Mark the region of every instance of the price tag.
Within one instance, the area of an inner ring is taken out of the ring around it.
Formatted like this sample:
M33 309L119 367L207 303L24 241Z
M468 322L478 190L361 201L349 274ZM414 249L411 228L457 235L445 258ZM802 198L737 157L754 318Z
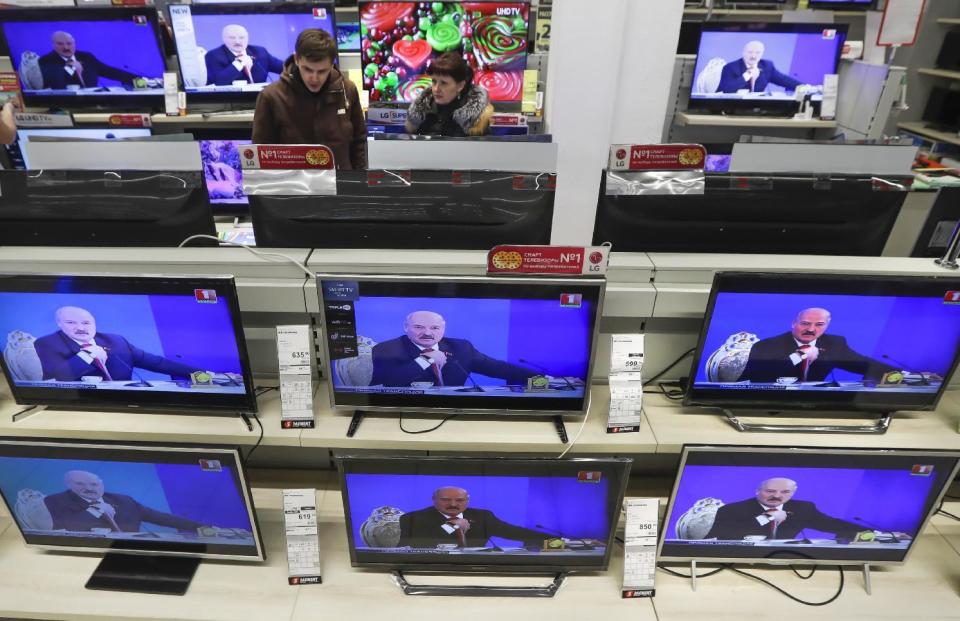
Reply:
M644 336L640 334L613 334L611 340L610 369L609 373L610 403L607 427L607 433L636 432L640 429L642 406L642 381L641 376L643 361Z
M633 372L639 373L642 369L644 354L644 334L612 334L611 342L610 373Z
M281 425L283 429L296 428L314 428L313 391L311 364L311 355L312 351L309 326L303 325L277 326L277 348L281 398Z
M624 540L624 574L622 592L622 598L652 597L655 593L656 549L658 525L658 500L653 498L633 498L625 500L626 510L626 518Z
M316 489L284 489L283 494L283 503L288 562L288 585L310 584L318 584L322 582L317 524Z

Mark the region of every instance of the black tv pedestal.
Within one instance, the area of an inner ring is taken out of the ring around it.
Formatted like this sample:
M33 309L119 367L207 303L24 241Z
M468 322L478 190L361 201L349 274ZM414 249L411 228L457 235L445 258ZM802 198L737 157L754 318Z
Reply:
M141 555L114 553L107 553L85 585L86 589L173 595L185 595L201 559L188 557Z
M532 586L495 586L473 585L413 585L408 582L402 571L397 570L393 572L394 579L396 583L406 595L462 596L497 597L534 597L549 598L554 596L566 579L566 574L561 572L554 574L552 582L546 585Z

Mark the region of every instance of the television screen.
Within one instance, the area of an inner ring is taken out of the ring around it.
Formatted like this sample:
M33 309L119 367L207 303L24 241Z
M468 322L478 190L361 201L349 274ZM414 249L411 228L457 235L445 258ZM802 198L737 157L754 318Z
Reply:
M456 408L508 414L529 413L586 412L593 356L604 285L602 280L507 278L450 278L403 276L351 276L332 275L318 277L325 331L325 348L331 371L327 375L334 407L440 409Z
M691 375L688 403L756 406L775 404L791 408L836 406L847 409L891 412L900 409L933 409L955 368L960 350L960 278L912 276L818 275L782 273L720 273L716 275Z
M809 562L889 564L903 562L956 472L959 460L956 454L917 451L763 447L713 447L685 446L666 516L658 557L663 561L714 560L794 564Z
M9 55L20 80L26 102L47 103L65 102L69 105L113 103L126 106L141 103L159 104L162 100L165 59L158 27L156 10L151 7L130 8L91 8L7 9L0 24L0 55Z
M5 344L2 367L18 403L90 408L100 406L146 409L156 407L205 410L256 411L251 375L245 347L233 277L199 277L48 275L0 275L0 333Z
M945 33L943 40L936 62L938 68L950 70L960 70L960 29L952 29Z
M21 146L20 151L25 170L31 168L24 143L28 142L34 137L79 139L110 140L130 138L147 137L151 135L151 130L146 128L86 129L70 128L61 129L21 129L17 131L18 142Z
M251 144L252 140L199 140L200 152L206 186L211 204L218 205L238 205L245 206L249 203L243 190L242 175L238 146L242 145Z
M949 130L960 127L960 91L942 87L933 87L930 92L923 115L923 120L935 126Z
M555 460L551 459L403 458L368 458L347 456L338 459L352 565L400 568L461 567L508 570L514 572L571 569L606 569L629 473L629 458Z
M253 561L265 558L252 502L237 450L220 448L169 448L112 445L81 442L51 442L8 440L0 442L0 493L28 545L71 550L105 550L135 554L169 554Z
M361 52L361 46L360 26L359 22L342 22L337 24L337 36L338 50L341 52Z
M286 2L279 4L232 4L168 5L184 88L189 98L202 101L253 100L266 85L279 79L285 62L294 52L297 36L306 28L321 28L336 37L333 2Z
M795 108L797 91L811 93L814 101L821 99L824 75L837 73L839 59L847 33L847 24L707 23L702 27L689 104L690 109L732 111L748 109L783 111Z
M520 101L522 97L523 71L526 66L527 40L530 7L528 2L359 2L362 39L361 61L364 73L364 86L372 102L413 101L422 90L429 88L432 79L425 73L430 60L448 51L462 52L475 73L474 82L485 88L493 101Z

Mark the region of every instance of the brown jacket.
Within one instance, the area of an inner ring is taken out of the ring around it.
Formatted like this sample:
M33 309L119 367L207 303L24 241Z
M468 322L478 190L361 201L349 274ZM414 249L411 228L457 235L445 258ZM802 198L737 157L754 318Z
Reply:
M335 67L319 93L311 93L300 79L292 56L286 62L280 80L265 87L258 97L253 124L252 140L256 144L324 144L333 151L337 169L365 169L367 165L367 137L365 117L360 104L357 87Z

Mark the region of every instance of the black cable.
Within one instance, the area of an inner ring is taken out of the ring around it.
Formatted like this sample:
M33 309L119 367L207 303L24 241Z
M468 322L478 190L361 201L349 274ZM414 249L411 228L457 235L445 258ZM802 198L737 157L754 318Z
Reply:
M459 416L459 414L452 414L444 418L435 426L427 429L414 431L408 430L403 427L403 417L401 413L399 420L399 425L402 432L409 434L422 434L434 431L442 426L448 421Z
M244 459L244 465L249 464L250 459L255 450L259 447L263 439L264 435L264 429L262 424L259 418L256 414L251 414L256 421L259 427L259 437L257 441L253 447L249 451Z
M277 387L255 387L255 396L258 397L268 392L280 389Z
M682 355L669 365L653 376L647 379L646 383L651 383L655 381L661 377L673 368L687 357L695 352L696 348L691 348L682 354Z
M937 513L953 519L957 521L960 521L960 516L958 516L952 513L940 509Z
M657 568L666 573L679 577L689 579L694 577L690 574L684 574L667 568L661 565L657 565ZM722 565L721 567L703 574L697 574L696 578L702 578L714 575L722 571L728 567Z
M665 397L675 401L682 400L685 394L681 391L674 391L668 392L665 387L665 385L662 381L658 386Z
M735 573L755 580L765 584L776 590L790 599L804 605L817 607L827 605L838 599L843 590L845 581L843 567L838 565L839 575L840 579L837 591L833 596L826 600L821 602L809 602L798 598L792 595L785 590L769 581L759 576L744 571L731 566L725 567Z

